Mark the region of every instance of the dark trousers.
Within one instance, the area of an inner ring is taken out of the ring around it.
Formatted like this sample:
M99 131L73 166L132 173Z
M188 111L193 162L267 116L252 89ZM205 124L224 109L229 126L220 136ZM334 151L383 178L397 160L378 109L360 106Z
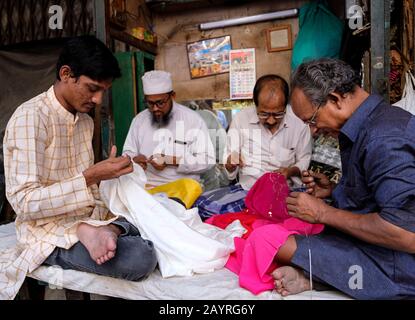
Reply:
M51 266L57 265L64 269L69 269L81 271L133 281L139 281L146 277L153 272L157 264L157 260L155 251L152 241L142 239L137 228L124 219L118 219L112 223L117 226L123 231L118 238L115 257L99 266L90 256L87 250L81 242L77 243L69 249L56 248L49 257L45 260L44 264Z

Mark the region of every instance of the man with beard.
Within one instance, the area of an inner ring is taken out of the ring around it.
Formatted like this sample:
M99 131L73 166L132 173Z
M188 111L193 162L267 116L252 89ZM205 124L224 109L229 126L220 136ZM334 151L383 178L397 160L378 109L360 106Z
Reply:
M142 79L145 98L148 108L134 118L130 127L123 149L123 153L128 155L145 170L147 177L147 183L149 187L159 186L183 178L189 178L200 182L200 174L213 167L216 163L214 149L209 137L207 128L202 118L194 111L174 101L175 95L172 85L171 74L164 71L156 70L145 73Z

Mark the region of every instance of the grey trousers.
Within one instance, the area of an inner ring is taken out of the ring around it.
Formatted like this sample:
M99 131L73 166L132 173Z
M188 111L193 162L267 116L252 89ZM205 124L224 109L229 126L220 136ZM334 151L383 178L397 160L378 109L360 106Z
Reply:
M69 249L56 248L48 258L44 262L45 265L54 266L59 266L64 269L69 269L81 271L133 281L138 281L143 279L153 272L157 264L157 260L154 247L152 241L142 239L137 228L122 218L111 223L117 226L123 231L118 238L116 253L114 257L102 265L98 265L90 256L87 250L81 242L77 243Z

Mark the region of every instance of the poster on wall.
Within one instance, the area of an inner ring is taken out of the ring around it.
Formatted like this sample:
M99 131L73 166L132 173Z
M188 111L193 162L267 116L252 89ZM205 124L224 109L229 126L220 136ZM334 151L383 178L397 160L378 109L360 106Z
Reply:
M255 85L256 79L255 51L253 47L249 49L232 50L229 52L230 62L230 100L243 99L253 99L253 89Z
M222 73L229 72L229 52L231 48L231 41L230 36L223 36L223 37L201 40L187 44L187 49L190 71L191 78L198 78Z

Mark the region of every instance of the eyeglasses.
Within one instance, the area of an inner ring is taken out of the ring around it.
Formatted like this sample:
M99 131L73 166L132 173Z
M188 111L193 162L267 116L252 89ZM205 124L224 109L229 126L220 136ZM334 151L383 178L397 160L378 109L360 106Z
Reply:
M159 108L161 108L166 105L166 104L170 98L171 97L171 93L168 93L168 96L165 98L160 100L154 101L149 101L147 100L145 101L149 108L154 108L156 105Z
M321 106L318 106L314 112L312 116L309 120L304 121L305 124L311 126L316 126L316 119L315 119Z
M285 111L281 112L274 113L262 112L258 112L257 114L259 119L264 120L269 119L267 118L272 117L276 120L282 119L285 115Z

